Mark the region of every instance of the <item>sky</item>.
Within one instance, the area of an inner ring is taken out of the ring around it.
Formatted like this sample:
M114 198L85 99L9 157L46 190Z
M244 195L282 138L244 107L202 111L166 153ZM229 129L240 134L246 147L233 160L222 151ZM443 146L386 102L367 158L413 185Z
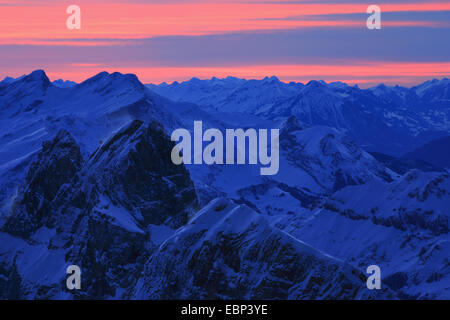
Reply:
M233 76L243 78L260 79L266 76L277 76L280 80L306 82L310 80L341 81L366 87L381 83L411 86L433 78L450 77L450 1L434 0L424 1L412 0L229 0L48 0L0 0L0 78L8 76L17 77L42 68L52 80L62 79L80 82L102 71L135 73L143 83L156 83L188 80L193 77L204 78ZM381 29L369 30L366 25L368 5L377 4L381 10ZM81 11L81 29L67 29L66 21L70 15L66 12L68 5L77 5Z

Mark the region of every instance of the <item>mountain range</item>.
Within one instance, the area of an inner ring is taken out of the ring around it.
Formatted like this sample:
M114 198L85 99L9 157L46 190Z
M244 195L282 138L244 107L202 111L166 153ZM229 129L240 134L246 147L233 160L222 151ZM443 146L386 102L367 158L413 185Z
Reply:
M257 81L232 78L204 80L194 79L182 83L143 85L135 75L103 72L78 84L61 80L51 82L43 70L38 70L17 79L7 78L0 83L0 299L387 299L448 299L450 295L449 225L450 191L449 165L444 150L448 149L450 129L449 79L433 80L412 88L378 86L365 90L341 83L284 83L273 77ZM194 120L202 120L204 128L278 128L280 132L280 170L276 176L261 176L257 167L250 165L174 165L170 159L172 131L179 127L192 131ZM82 289L71 291L66 287L66 267L77 264L82 269ZM366 286L366 267L376 264L382 269L382 290L369 290Z
M267 77L262 80L246 80L229 77L224 79L200 80L196 78L181 83L175 82L171 84L147 85L152 90L175 101L190 102L220 113L241 113L259 116L264 119L273 120L285 119L293 115L306 124L330 126L346 132L352 139L369 151L378 152L394 156L400 156L432 140L447 136L450 129L450 79L428 81L412 88L399 87L389 87L382 84L376 87L365 89L339 82L327 83L323 81L311 81L307 84L282 82L275 77Z

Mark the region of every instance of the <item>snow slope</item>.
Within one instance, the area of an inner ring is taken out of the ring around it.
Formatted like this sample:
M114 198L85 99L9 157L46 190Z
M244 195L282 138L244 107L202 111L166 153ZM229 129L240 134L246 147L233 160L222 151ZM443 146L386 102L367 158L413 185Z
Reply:
M447 79L431 81L412 89L381 86L365 90L343 84L312 81L307 84L283 83L274 77L252 81L233 78L191 81L157 86L145 86L133 75L103 72L79 84L50 81L43 71L39 70L17 79L5 79L0 85L0 298L124 298L274 298L337 299L406 297L424 299L449 297L448 213L450 184L447 173L415 170L402 174L393 172L365 151L376 146L398 151L441 134L433 129L445 130ZM280 128L280 170L276 176L261 176L258 165L198 165L174 166L169 158L173 144L168 136L176 128L192 129L194 120L203 120L203 128ZM71 264L81 265L87 286L75 295L65 289L65 268ZM366 267L377 263L382 269L383 292L368 292L364 285Z
M450 100L448 96L450 89L449 79L433 80L412 88L396 87L388 87L382 84L376 87L362 90L356 86L352 87L340 82L328 83L321 81L311 81L305 85L300 83L284 83L272 77L261 80L248 80L232 78L204 80L194 79L180 83L153 85L147 85L153 90L176 101L188 101L199 105L209 110L232 113L236 112L261 116L267 119L285 119L293 114L306 124L323 125L346 130L353 139L369 150L398 156L450 131Z
M145 275L138 286L137 297L149 297L155 299L281 299L355 299L381 297L393 297L389 290L381 292L372 292L365 287L364 277L352 267L317 250L270 225L262 216L244 205L237 205L222 198L214 200L195 215L193 219L162 244L146 264Z
M273 221L275 225L317 248L362 269L372 264L380 265L382 271L383 283L396 290L402 298L425 299L446 299L450 298L449 239L450 177L445 173L425 173L414 170L402 176L398 181L390 183L374 180L364 185L347 187L337 192L314 210L298 212L290 215L279 215Z

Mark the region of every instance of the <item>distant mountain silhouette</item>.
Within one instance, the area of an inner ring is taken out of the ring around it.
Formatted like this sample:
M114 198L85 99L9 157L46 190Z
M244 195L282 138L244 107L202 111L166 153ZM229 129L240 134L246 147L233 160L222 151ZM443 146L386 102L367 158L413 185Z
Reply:
M405 154L404 157L409 159L425 161L434 165L446 168L450 168L450 136L431 141L409 153Z
M395 157L387 155L382 153L374 152L369 152L372 156L387 167L399 174L403 174L413 169L418 169L426 172L430 172L432 171L436 172L446 170L443 168L435 165L420 159L414 159L402 157Z
M15 79L7 78L0 83L0 299L360 299L373 298L450 299L450 266L448 262L450 219L450 174L442 169L450 160L450 137L442 139L441 133L450 134L449 79L433 80L413 88L379 86L365 90L337 82L283 83L273 76L261 80L225 79L199 80L156 86L144 86L135 75L103 72L78 84L67 81L50 81L43 70ZM169 137L175 128L184 128L192 134L194 120L202 120L204 128L231 128L279 128L279 173L269 178L260 175L259 165L174 165L169 157L175 142ZM66 267L73 264L80 266L83 280L82 290L74 292L66 288ZM382 290L368 290L365 284L367 266L377 264L382 270ZM401 154L419 148L399 159L385 153Z

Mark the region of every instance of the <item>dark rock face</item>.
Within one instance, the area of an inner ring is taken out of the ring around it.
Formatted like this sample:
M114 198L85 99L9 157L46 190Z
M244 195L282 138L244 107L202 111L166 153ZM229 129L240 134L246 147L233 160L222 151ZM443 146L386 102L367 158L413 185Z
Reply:
M184 166L178 166L173 164L170 158L171 151L174 145L159 124L152 122L148 127L144 126L142 121L135 120L127 127L121 130L95 152L89 161L87 167L84 171L90 176L95 178L100 190L109 197L114 204L123 206L130 211L138 211L142 218L135 216L144 226L150 224L161 224L169 218L173 226L178 227L187 222L187 216L184 208L197 206L197 199L193 184L187 171Z
M52 141L47 141L43 143L42 150L37 159L31 166L27 175L21 197L18 198L13 205L11 215L4 226L4 230L13 235L25 237L48 223L51 210L51 204L62 185L69 183L81 168L83 161L79 147L73 138L67 131L61 130Z
M11 265L0 264L0 299L5 300L16 300L24 298L23 293L22 287L21 278L17 270L16 262Z
M187 170L172 163L170 155L174 145L159 124L134 120L117 132L84 161L77 143L67 132L61 131L52 141L44 143L37 160L30 168L22 190L2 231L21 238L5 237L8 241L17 241L18 250L0 258L0 297L43 299L110 299L152 298L157 299L189 298L194 299L356 299L393 297L388 291L370 293L365 286L363 275L351 266L324 254L270 225L262 215L244 205L237 205L225 199L218 199L194 215L198 205L196 193ZM58 267L57 276L39 273L36 277L24 275L20 267L24 261L33 261L33 250L39 250L45 261ZM70 291L66 288L65 267L76 264L82 271L82 290ZM169 229L176 234L161 244L154 240L154 227ZM22 260L16 265L16 257ZM42 281L50 277L54 280Z
M145 233L133 232L112 224L108 218L95 213L91 215L80 215L78 221L72 227L75 232L68 239L66 233L60 233L55 238L55 243L60 242L62 247L69 247L65 257L68 264L75 264L82 268L83 281L84 285L81 290L72 293L75 299L103 299L107 297L117 297L122 298L129 297L129 292L135 285L143 269L144 263L151 253L152 249L149 239L149 235ZM65 283L61 283L61 290L67 292Z
M145 274L136 297L149 297L155 299L346 299L373 298L374 296L365 286L365 278L360 272L339 260L329 257L275 228L270 226L262 215L243 205L238 205L220 198L213 201L199 212L188 225L178 230L177 234L162 245L150 258L146 265ZM385 290L376 294L385 297L393 296Z
M197 205L197 197L188 172L183 166L176 166L170 161L171 142L159 124L151 123L147 126L141 121L136 120L118 132L92 155L81 172L79 182L66 192L62 198L57 200L61 218L68 215L76 218L76 222L71 224L67 219L60 220L59 226L70 225L70 230L64 228L58 235L58 241L64 247L71 246L65 258L72 263L83 266L85 282L90 285L78 293L78 298L92 298L117 297L121 289L121 297L130 297L131 291L143 270L145 262L155 248L150 239L151 234L145 228L150 224L177 227L187 222L187 217ZM108 210L113 210L112 206L122 208L130 214L130 219L134 222L133 227L116 226L117 221L108 214Z
M69 293L65 283L65 274L61 273L61 281L50 286L35 282L26 284L27 297L45 299L67 295L78 299L91 298L99 299L111 297L130 298L131 291L143 270L145 262L156 247L151 240L151 233L147 228L149 224L175 228L186 223L188 215L197 207L197 196L188 172L183 166L176 166L171 162L170 155L173 144L160 125L154 122L149 124L135 120L123 128L97 149L87 161L83 161L78 145L68 132L62 131L51 141L45 142L36 162L30 167L21 196L16 200L12 214L7 220L2 231L23 239L32 247L36 241L36 231L46 228L43 232L49 236L46 253L63 254L67 265L76 264L82 269L83 285L81 290ZM6 292L0 291L0 296L14 296L21 293L21 276L13 283L5 283ZM11 259L0 271L0 275L15 274L13 261Z

